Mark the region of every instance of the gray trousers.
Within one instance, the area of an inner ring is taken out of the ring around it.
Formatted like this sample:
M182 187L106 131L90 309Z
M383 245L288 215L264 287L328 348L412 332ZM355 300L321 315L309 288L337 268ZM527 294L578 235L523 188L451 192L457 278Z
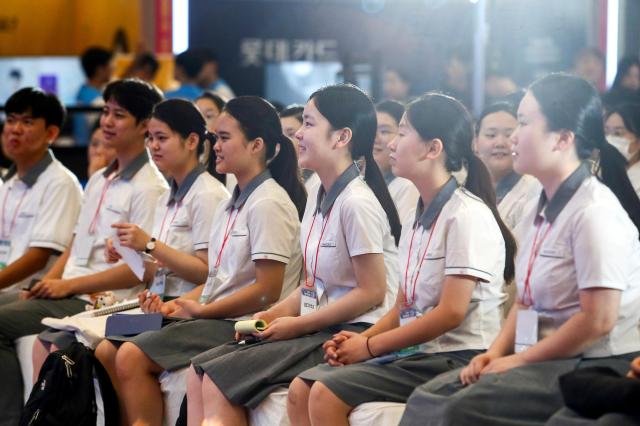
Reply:
M40 299L20 300L5 304L0 306L0 376L2 380L2 386L0 386L0 426L13 426L18 424L23 404L23 385L20 367L18 360L14 343L15 339L43 331L46 327L40 323L44 317L55 317L60 318L83 311L87 302L77 299L62 299L58 300Z
M506 426L516 424L523 426L544 425L553 415L564 407L564 403L558 382L558 376L578 368L597 366L608 366L623 374L628 371L630 361L638 354L627 354L621 356L596 359L583 359L577 358L537 363L516 368L500 374L489 374L481 377L477 383L463 388L459 378L460 369L438 376L433 380L415 389L409 399L401 422L401 426L420 425L443 425Z

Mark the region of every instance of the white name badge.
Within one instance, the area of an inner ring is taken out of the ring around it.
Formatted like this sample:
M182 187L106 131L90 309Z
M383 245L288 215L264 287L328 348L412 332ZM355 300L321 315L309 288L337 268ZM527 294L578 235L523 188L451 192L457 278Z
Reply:
M210 300L214 290L221 284L221 280L218 277L218 270L219 269L215 268L211 271L210 271L208 276L207 281L199 298L199 304L207 304Z
M421 317L421 313L413 307L405 308L400 309L400 325L403 326L411 322L416 320L417 318ZM420 351L420 345L414 345L402 349L396 352L398 355L403 356L411 355Z
M87 266L89 262L93 248L95 239L95 235L86 234L82 235L76 235L77 245L76 265L81 266Z
M10 257L11 253L11 241L2 239L0 241L0 270L5 268L9 262Z
M301 287L301 303L300 314L305 315L314 312L318 309L318 305L317 294L315 289L311 288Z
M157 295L162 299L165 294L166 278L168 271L163 268L159 268L156 272L154 276L154 280L150 288L150 292Z
M517 314L516 334L515 339L515 345L514 349L515 353L521 352L538 342L538 312L532 309L520 309Z

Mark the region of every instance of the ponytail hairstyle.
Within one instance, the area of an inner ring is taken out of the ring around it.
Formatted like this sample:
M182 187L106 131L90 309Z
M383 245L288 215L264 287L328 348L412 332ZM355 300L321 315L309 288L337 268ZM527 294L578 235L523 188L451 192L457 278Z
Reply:
M268 168L273 178L287 193L296 207L300 220L303 216L306 202L306 191L301 178L301 173L297 163L297 156L292 141L283 134L280 120L277 112L273 105L261 97L253 96L240 96L229 101L222 110L237 120L245 136L249 141L258 138L262 138L265 145L265 156Z
M516 249L516 242L510 231L501 218L497 210L495 193L488 170L484 164L472 151L472 141L474 136L473 119L464 105L452 97L438 93L427 93L409 104L406 113L407 120L425 142L435 139L441 139L446 156L445 167L450 172L457 172L466 164L468 171L465 187L483 201L491 211L499 227L505 243L506 256L503 277L508 284L514 277L514 260Z
M626 172L626 161L623 155L614 147L608 143L605 137L602 106L600 98L595 88L585 80L568 74L557 73L544 76L530 85L529 90L539 104L540 109L546 120L548 131L571 131L575 136L575 145L578 158L582 160L590 159L594 149L599 151L599 168L602 182L613 192L629 215L636 227L640 230L640 200L634 190Z
M206 127L206 123L202 114L192 102L182 99L175 99L164 100L154 107L152 117L164 123L173 131L177 133L184 139L188 138L190 134L195 133L199 139L196 154L199 158L206 150L206 146L215 143L215 135L207 131ZM209 148L207 157L203 164L215 164L215 151ZM224 184L223 175L216 173L215 172L214 176Z
M380 170L373 158L373 146L377 130L377 121L375 108L369 96L356 86L349 84L336 84L319 89L310 96L309 101L313 100L317 109L328 121L333 129L350 128L352 133L352 138L349 144L351 155L354 160L364 157L366 167L364 179L375 195L386 213L396 245L399 241L401 230L400 222L397 211Z

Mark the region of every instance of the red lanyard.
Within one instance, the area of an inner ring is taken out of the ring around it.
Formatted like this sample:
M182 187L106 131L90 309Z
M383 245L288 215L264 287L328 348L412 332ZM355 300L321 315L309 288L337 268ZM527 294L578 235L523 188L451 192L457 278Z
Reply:
M89 229L89 234L93 235L96 230L98 217L108 189L115 178L115 172L110 175L110 176L106 178L106 181L103 187L102 193L97 207L93 218L90 224Z
M311 233L312 233L317 213L314 214L311 226L305 242L304 257L303 256L305 279L305 287L311 288L315 288L316 275L318 260L319 250L322 239L331 214L332 206L328 212L323 224L318 242L316 249L315 258L315 262L313 266L313 281L310 286L308 281L307 262L307 249Z
M29 189L26 189L22 194L14 212L9 231L9 234L12 234L15 224L17 216L20 210L20 208ZM5 216L6 204L9 193L13 188L12 185L7 191L4 198L3 202L2 213L2 234L3 238L9 238L10 236L5 233Z
M404 303L406 307L412 306L415 301L415 294L418 278L420 274L421 268L424 261L433 235L434 235L439 215L435 219L428 238L426 246L419 263L414 271L414 277L412 281L411 297L408 299L408 273L414 237L418 226L415 226L413 230L408 253L403 285L404 299Z
M229 237L231 232L233 229L236 221L242 208L242 205L236 212L233 222L231 222L231 218L235 209L232 208L227 221L225 228L222 244L220 249L214 266L214 270L217 270L221 263L221 257Z
M181 207L182 203L182 198L181 200L177 202L177 206L176 209L167 229L167 232L163 241L162 236L165 225L165 222L169 213L170 208L168 206L167 208L161 224L160 230L158 238L161 241L165 243L167 241L171 225L172 225L176 218L178 212Z
M524 288L523 295L520 301L523 304L529 306L533 305L533 300L531 291L530 280L531 275L534 263L538 256L541 249L542 245L548 234L551 228L551 222L548 226L538 245L537 242L541 228L542 228L542 222L541 222L537 227L528 262L527 271L524 283ZM528 297L530 303L527 305L525 302L525 297Z

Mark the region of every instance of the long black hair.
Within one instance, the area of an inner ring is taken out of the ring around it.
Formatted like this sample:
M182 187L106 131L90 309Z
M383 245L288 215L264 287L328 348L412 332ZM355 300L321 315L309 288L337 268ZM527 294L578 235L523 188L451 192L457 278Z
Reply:
M620 116L626 129L633 134L636 138L640 140L640 103L634 103L626 102L620 104L614 105L606 109L605 121L612 115L615 113ZM640 150L631 156L633 157L629 160L630 164L640 161Z
M216 139L214 135L206 130L206 121L198 109L192 102L182 99L168 99L155 105L152 113L152 117L166 124L170 129L186 139L190 134L195 133L199 138L196 155L199 157L205 150L205 144L212 145ZM213 149L208 149L208 158L203 162L206 164L215 164L215 153ZM224 183L224 180L221 179L222 175L215 173L214 177Z
M262 138L265 145L267 166L273 178L288 194L295 206L301 219L304 213L306 201L306 191L301 178L301 173L297 163L297 156L293 144L290 139L283 134L280 120L277 112L273 105L261 97L253 96L240 96L229 101L222 110L237 120L246 138L250 140Z
M473 121L470 113L462 103L454 98L440 93L428 93L413 101L407 107L406 116L409 122L423 140L428 141L435 139L441 139L446 156L445 167L450 172L457 172L466 164L468 171L465 187L471 192L483 200L493 214L503 236L506 251L503 275L506 282L510 282L514 276L514 260L516 249L516 242L508 227L504 223L499 214L496 205L496 197L489 172L484 164L472 151L472 141L474 136Z
M575 136L575 144L578 157L582 160L590 158L594 150L598 150L600 159L599 164L601 175L601 181L611 189L631 218L636 227L640 230L640 200L635 192L626 172L626 159L617 149L608 143L605 137L602 106L600 98L595 88L585 80L568 74L557 73L545 76L531 84L529 90L537 101L546 120L548 131L571 131Z
M352 158L356 160L363 157L365 161L365 180L370 187L386 213L396 245L399 241L401 230L400 220L397 211L380 170L373 158L373 146L377 130L377 121L375 108L369 96L356 86L349 84L336 84L319 89L310 96L309 101L313 100L317 109L328 121L333 129L350 128L353 135L349 145Z

